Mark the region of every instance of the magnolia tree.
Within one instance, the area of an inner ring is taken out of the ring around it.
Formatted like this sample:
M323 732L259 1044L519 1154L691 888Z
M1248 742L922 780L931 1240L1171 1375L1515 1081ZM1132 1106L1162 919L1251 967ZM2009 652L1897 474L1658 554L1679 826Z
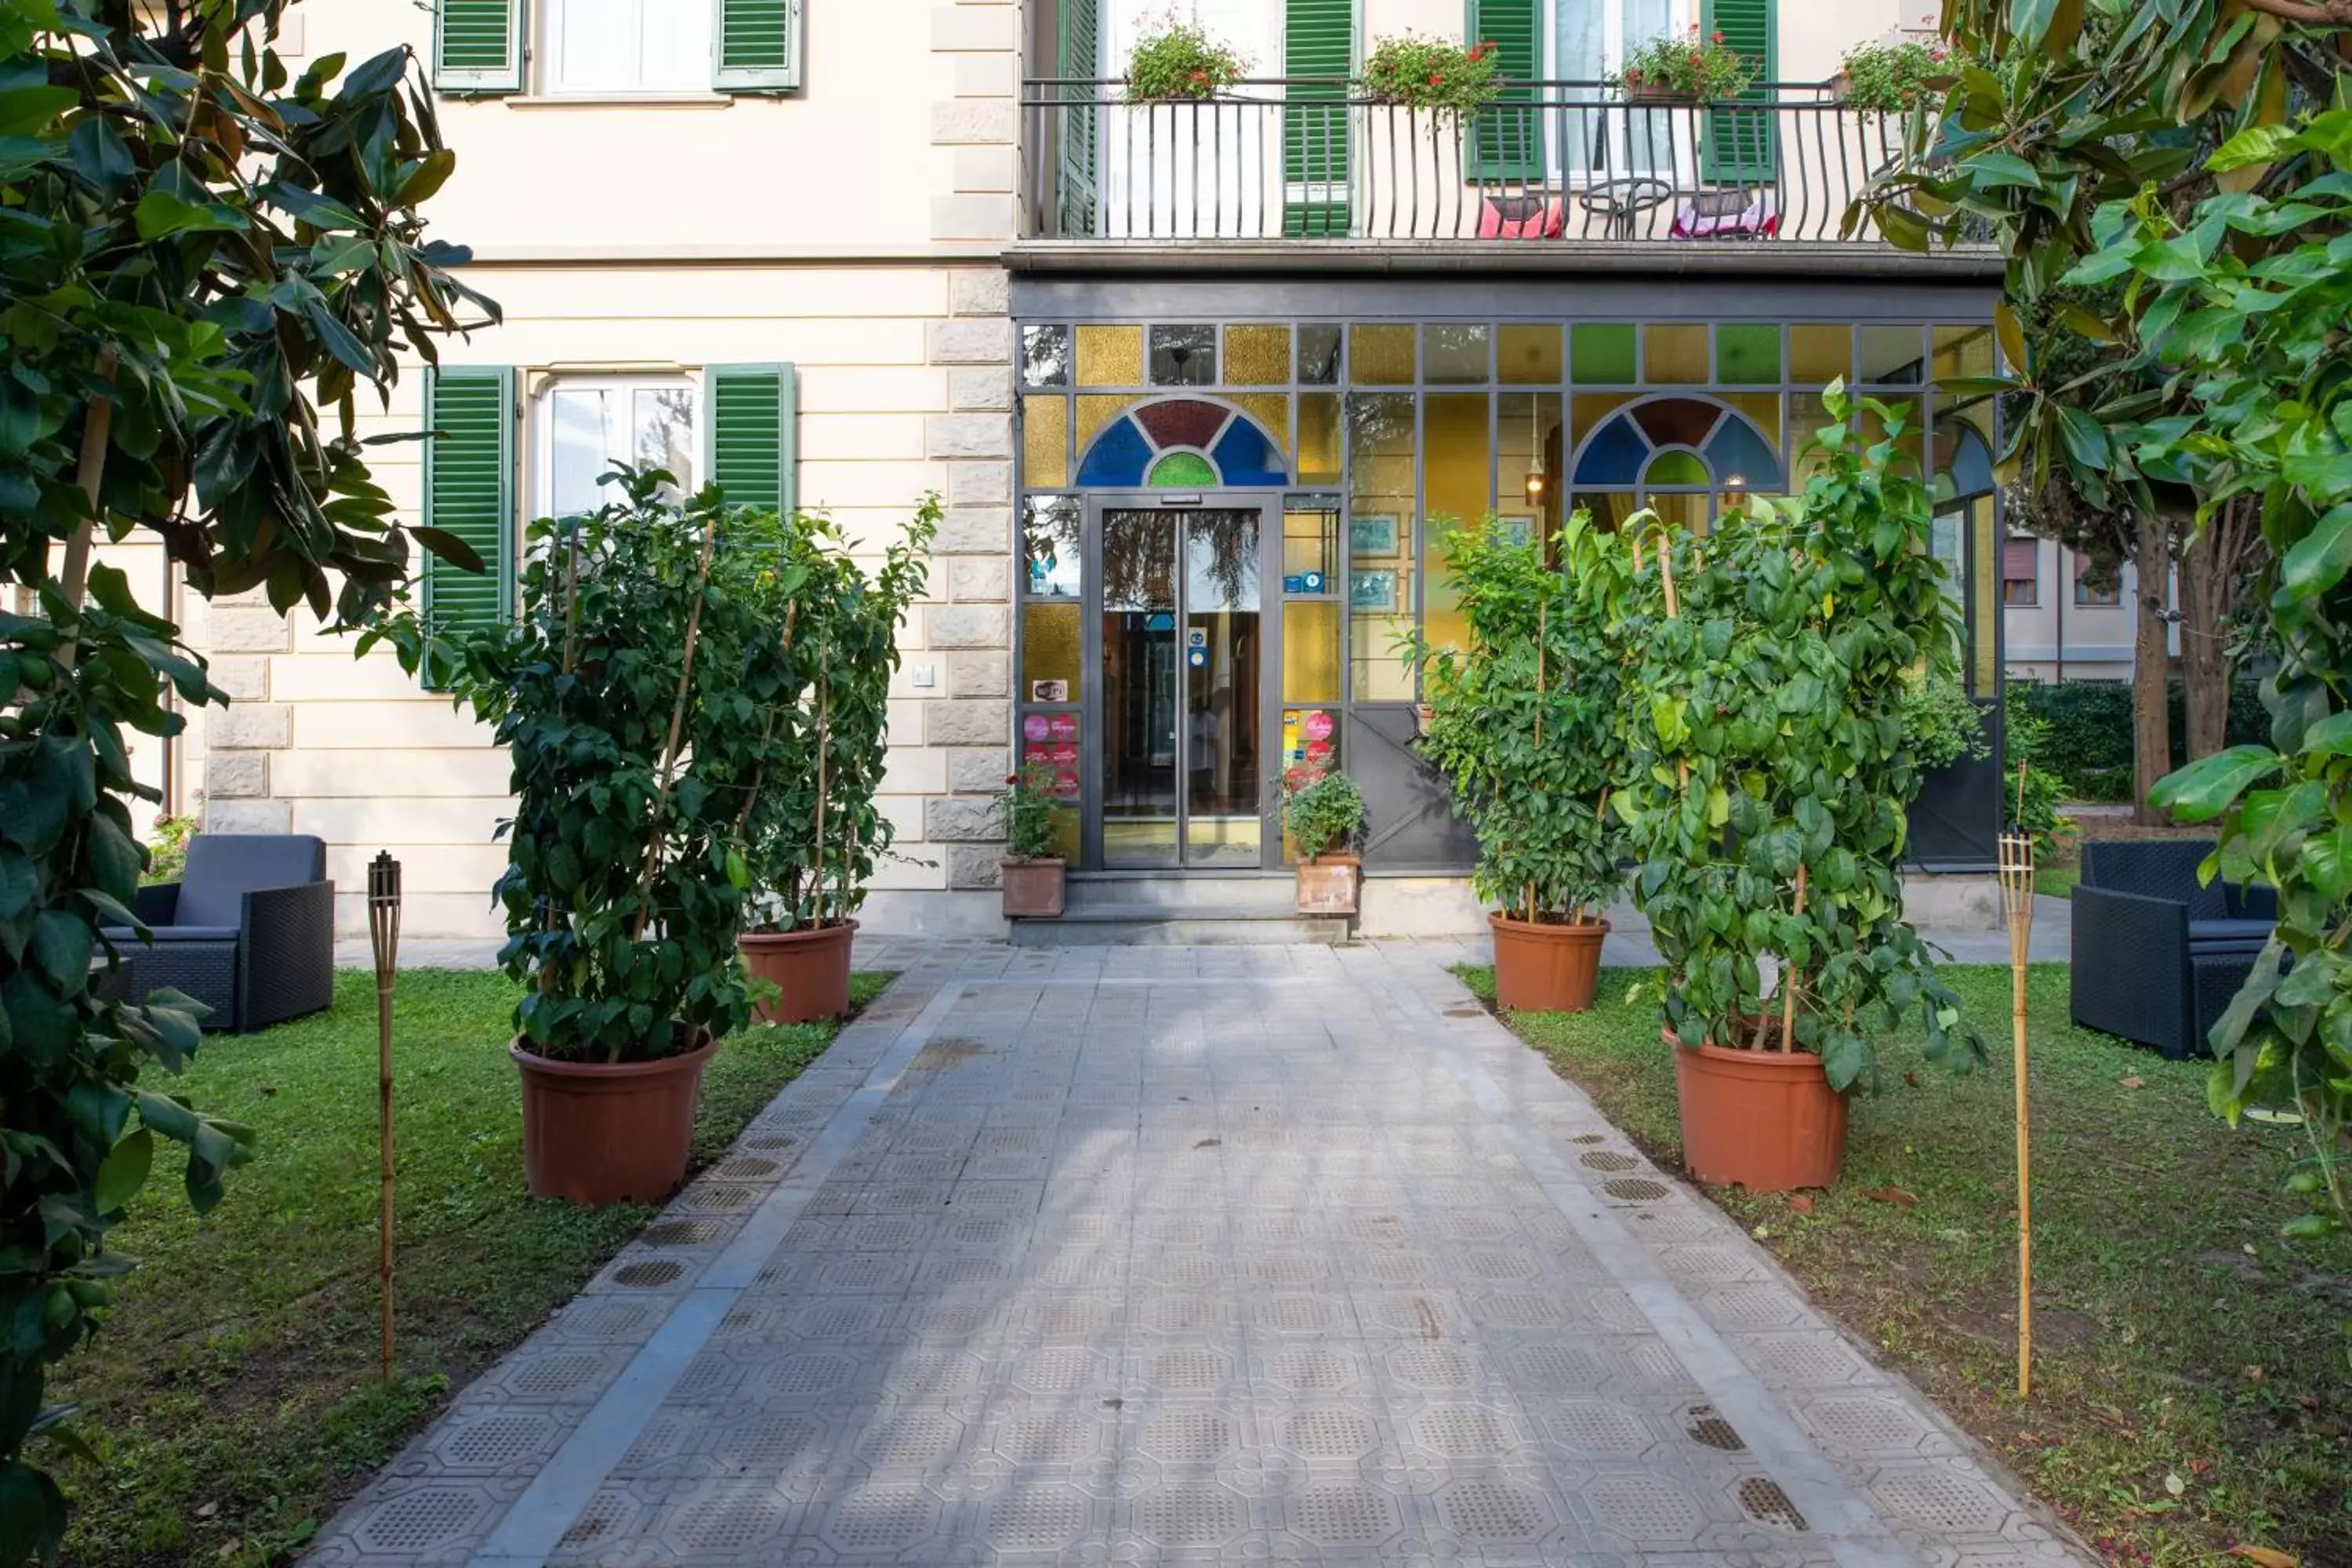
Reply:
M169 623L139 606L121 573L90 563L98 538L154 540L199 595L263 590L280 612L302 604L321 619L359 617L410 571L410 538L478 567L455 541L396 524L352 435L359 387L388 388L403 350L433 358L435 334L457 329L470 294L446 271L467 253L426 239L418 208L451 174L421 68L401 49L351 69L331 54L291 78L271 44L289 0L101 5L93 0L0 0L0 575L16 587L16 610L0 621L0 1565L54 1550L66 1522L63 1496L38 1466L40 1439L71 1440L64 1412L43 1400L47 1368L92 1337L127 1260L105 1244L169 1143L185 1147L185 1194L200 1209L220 1200L226 1169L247 1157L254 1136L162 1089L148 1069L177 1070L199 1040L192 1005L167 994L139 1005L102 996L106 926L135 926L128 907L143 864L129 806L143 795L128 759L128 736L175 734L172 693L190 706L224 700Z
M1695 537L1650 518L1637 541L1637 571L1621 593L1609 639L1624 651L1626 784L1614 797L1638 865L1633 887L1671 979L1663 989L1666 1026L1684 1043L1814 1051L1839 1091L1875 1079L1875 1046L1911 1015L1921 1023L1929 1058L1971 1064L1984 1048L1902 910L1901 868L1921 769L1905 728L1906 694L1957 667L1958 626L1942 564L1928 549L1929 497L1906 462L1903 416L1873 401L1863 404L1884 434L1869 444L1845 423L1852 405L1835 385L1824 395L1835 424L1815 438L1818 465L1802 498L1752 500L1709 536ZM1777 988L1766 997L1767 961L1779 972Z

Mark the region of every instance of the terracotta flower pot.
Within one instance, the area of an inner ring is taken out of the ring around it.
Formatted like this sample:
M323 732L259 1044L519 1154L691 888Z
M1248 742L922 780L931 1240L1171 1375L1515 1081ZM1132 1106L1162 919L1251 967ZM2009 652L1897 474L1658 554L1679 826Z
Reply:
M1588 1009L1593 1001L1602 942L1612 927L1606 920L1570 924L1522 921L1496 912L1489 915L1495 950L1496 1003L1510 1011L1573 1012Z
M1310 859L1303 859L1296 864L1296 909L1307 914L1352 916L1358 912L1360 873L1360 857L1348 853L1328 853Z
M848 1010L852 947L858 922L853 920L820 927L780 932L743 932L738 941L750 976L776 986L780 994L754 1008L761 1022L789 1025L838 1018Z
M559 1198L589 1206L659 1203L676 1191L685 1177L703 1070L717 1044L705 1032L699 1047L682 1055L644 1062L578 1063L548 1059L528 1050L520 1036L509 1041L509 1054L520 1073L526 1185L533 1197Z
M1696 1179L1716 1184L1736 1184L1756 1193L1834 1185L1842 1172L1848 1121L1847 1099L1830 1089L1820 1057L1807 1052L1731 1050L1710 1045L1682 1047L1670 1031L1661 1033L1675 1053L1680 1123L1685 1167Z
M1031 858L1005 858L1000 861L1001 874L1002 913L1007 918L1060 918L1065 909L1066 860L1058 857Z
M1645 83L1628 83L1622 89L1626 103L1654 107L1696 107L1701 100L1696 93L1666 86Z

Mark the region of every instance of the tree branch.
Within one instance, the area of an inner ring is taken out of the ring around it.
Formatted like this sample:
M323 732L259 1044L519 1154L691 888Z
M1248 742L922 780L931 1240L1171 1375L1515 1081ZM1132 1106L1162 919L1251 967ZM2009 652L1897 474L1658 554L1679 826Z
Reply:
M2352 0L2242 0L2247 9L2291 21L2317 26L2352 26Z

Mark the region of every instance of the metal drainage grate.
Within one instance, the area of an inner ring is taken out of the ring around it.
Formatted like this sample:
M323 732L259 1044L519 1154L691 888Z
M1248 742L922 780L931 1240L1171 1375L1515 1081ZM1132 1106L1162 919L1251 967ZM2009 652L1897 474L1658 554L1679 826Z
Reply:
M1573 1136L1569 1142L1581 1145L1596 1144L1605 1142L1605 1135L1597 1133L1586 1133Z
M1623 1201L1645 1202L1662 1199L1668 1195L1669 1189L1660 1183L1643 1178L1616 1178L1603 1183L1603 1190L1610 1195Z
M725 1227L714 1222L698 1220L661 1221L648 1227L639 1238L646 1245L656 1247L699 1246L719 1239L724 1233Z
M1688 1408L1686 1432L1692 1441L1723 1451L1743 1451L1746 1445L1734 1427L1710 1405L1699 1405Z
M683 1264L667 1260L653 1260L625 1265L612 1276L615 1284L632 1288L655 1288L667 1284L681 1277L685 1271Z
M1802 1531L1808 1529L1807 1521L1778 1483L1763 1478L1748 1478L1741 1482L1738 1489L1738 1498L1744 1510L1752 1518L1761 1522L1778 1525L1792 1531Z
M780 1168L777 1161L747 1155L730 1158L719 1164L712 1173L713 1176L724 1180L745 1181L759 1180L774 1174Z
M1635 1168L1639 1162L1631 1156L1610 1151L1593 1150L1580 1156L1580 1163L1586 1168L1601 1171L1622 1171Z

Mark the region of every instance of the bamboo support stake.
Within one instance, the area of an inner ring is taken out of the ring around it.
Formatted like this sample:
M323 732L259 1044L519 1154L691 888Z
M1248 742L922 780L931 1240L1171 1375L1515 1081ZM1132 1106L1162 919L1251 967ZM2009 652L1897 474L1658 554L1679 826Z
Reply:
M1782 1035L1780 1044L1780 1055L1793 1051L1793 1025L1795 1013L1797 972L1794 963L1784 959L1780 981L1782 995ZM1801 862L1796 877L1794 913L1800 917L1803 914L1806 900L1808 868Z
M1999 877L2012 961L2012 1007L2014 1105L2019 1227L2018 1389L2021 1399L2031 1396L2032 1343L2032 1221L2027 976L2033 911L2035 844L2020 822L2013 822L1999 844ZM2026 766L2021 762L2018 777L2018 815L2021 819Z
M379 1225L380 1354L382 1380L389 1385L394 1372L394 1163L393 1115L394 1079L392 1047L393 991L396 971L401 901L400 865L384 850L369 867L368 912L376 973L379 1018Z

